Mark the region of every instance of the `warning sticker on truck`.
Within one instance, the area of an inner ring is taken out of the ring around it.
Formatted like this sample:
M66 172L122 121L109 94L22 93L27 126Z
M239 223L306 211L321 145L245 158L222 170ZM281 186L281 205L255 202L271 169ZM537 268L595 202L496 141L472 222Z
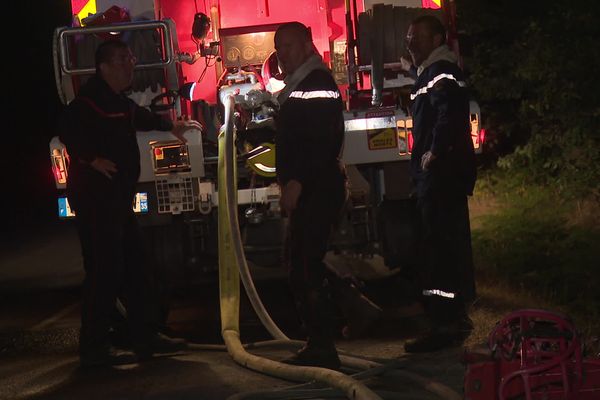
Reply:
M397 147L397 133L395 115L394 110L378 110L365 113L366 130L369 150L393 149Z
M380 129L367 130L368 146L369 150L375 150L395 148L397 147L397 133L395 128L384 128Z

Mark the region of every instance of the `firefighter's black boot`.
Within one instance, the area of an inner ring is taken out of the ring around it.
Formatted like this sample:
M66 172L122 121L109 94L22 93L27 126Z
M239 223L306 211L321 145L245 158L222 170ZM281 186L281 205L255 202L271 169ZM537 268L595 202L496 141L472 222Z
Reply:
M346 325L341 332L345 338L357 338L364 334L372 324L380 318L382 313L382 309L361 293L352 282L338 278L334 278L332 283L333 292L336 302L339 306L346 320Z
M338 370L342 365L334 345L326 346L311 344L310 339L309 342L292 357L282 360L283 363L300 366L320 367L334 370Z
M404 348L407 353L422 353L438 351L447 348L461 345L470 334L473 329L473 324L466 311L466 307L462 301L458 299L450 300L436 298L431 300L428 306L428 312L431 322L431 327L422 335L406 342Z
M336 370L340 368L341 364L335 345L333 331L333 310L331 297L329 287L326 279L323 286L317 289L311 289L304 295L298 296L298 309L300 313L307 330L308 336L307 344L292 357L281 361L293 365L320 367Z
M147 360L155 354L161 354L178 353L186 350L189 348L189 344L185 339L179 338L172 338L160 333L156 333L147 338L143 342L135 344L134 350L139 360L142 361Z
M84 334L85 335L80 335L80 346L79 350L80 364L81 368L85 369L99 367L107 367L115 365L129 364L137 362L137 358L133 353L129 352L121 351L110 344L107 337L100 341L90 337Z

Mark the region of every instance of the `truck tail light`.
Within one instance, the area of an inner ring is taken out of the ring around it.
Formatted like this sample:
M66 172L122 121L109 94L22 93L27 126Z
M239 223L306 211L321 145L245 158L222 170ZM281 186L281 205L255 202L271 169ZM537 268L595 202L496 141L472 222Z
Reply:
M51 152L52 169L54 178L57 186L66 184L68 174L67 170L68 162L68 155L65 148L60 149L58 148L53 148Z
M483 130L480 125L479 114L477 113L471 113L470 116L471 139L472 139L474 149L477 150L481 147L483 142L482 139L482 134Z
M400 155L404 155L412 153L413 143L413 137L412 133L413 123L412 118L407 118L405 119L397 119L398 138L398 142L400 150Z

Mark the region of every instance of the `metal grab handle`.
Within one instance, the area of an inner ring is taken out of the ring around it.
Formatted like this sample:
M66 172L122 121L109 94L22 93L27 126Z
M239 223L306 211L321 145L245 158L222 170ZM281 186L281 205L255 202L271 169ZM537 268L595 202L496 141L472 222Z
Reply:
M145 30L157 28L164 31L163 35L165 56L164 61L152 63L139 64L134 67L137 70L149 69L169 66L174 60L173 44L169 38L171 38L170 26L166 22L160 21L145 21L139 22L116 24L104 26L84 27L64 27L56 30L60 68L64 74L71 75L79 75L95 73L95 68L70 68L68 61L68 52L67 39L72 36L86 34L91 34L113 32L121 32L137 30Z

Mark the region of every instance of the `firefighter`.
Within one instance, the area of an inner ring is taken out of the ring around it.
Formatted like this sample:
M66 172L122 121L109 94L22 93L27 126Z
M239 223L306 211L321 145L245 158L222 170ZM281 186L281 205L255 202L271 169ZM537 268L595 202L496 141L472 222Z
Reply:
M280 112L277 117L276 145L277 149L276 169L281 192L280 204L283 211L289 218L286 241L286 263L289 269L289 279L299 313L307 332L307 344L296 355L284 362L296 365L316 366L335 369L339 368L340 362L334 342L334 307L331 296L332 290L323 260L327 249L328 238L339 216L346 197L346 176L340 157L344 135L343 106L341 95L330 72L315 49L309 28L298 22L290 22L280 26L275 35L275 49L281 67L286 76L284 81L286 85L279 94Z
M127 44L119 40L108 40L98 46L95 56L96 73L81 88L77 96L66 108L61 119L60 138L65 145L70 157L67 191L69 202L74 210L84 262L84 274L80 340L80 361L82 367L114 364L124 360L112 351L109 336L111 317L118 297L126 307L128 323L136 359L141 361L155 353L173 352L186 348L188 343L182 339L173 339L158 333L155 300L155 294L151 292L144 257L144 246L136 217L132 209L136 185L140 171L140 157L135 130L158 130L169 131L181 141L185 141L183 134L190 129L201 129L199 122L188 120L171 122L138 105L125 95L132 82L136 60Z
M463 73L457 64L457 56L446 46L446 31L440 20L433 16L421 16L414 20L409 27L405 43L412 60L411 70L416 80L411 93L414 143L411 161L411 175L414 185L420 219L421 245L420 267L422 300L431 323L431 328L421 336L407 342L404 349L408 352L425 352L434 351L462 342L472 330L472 323L467 314L467 304L474 300L475 292L467 196L472 195L476 177L476 171L474 151L470 135L469 102Z

